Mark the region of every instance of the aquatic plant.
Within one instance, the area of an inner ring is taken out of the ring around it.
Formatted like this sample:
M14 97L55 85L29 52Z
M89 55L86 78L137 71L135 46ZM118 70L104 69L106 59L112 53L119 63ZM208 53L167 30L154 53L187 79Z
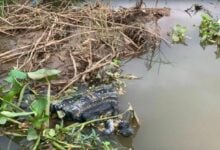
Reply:
M201 39L200 43L203 48L204 48L208 45L212 45L213 44L217 45L216 57L219 58L220 56L219 49L220 51L220 20L216 20L211 16L210 15L205 13L206 14L202 14L202 19L201 23L199 27L200 31L199 29Z
M50 70L46 69L42 69L32 72L27 73L16 69L14 69L9 72L8 77L4 80L7 82L7 86L2 86L0 89L0 99L1 103L0 110L0 127L4 127L3 128L2 134L16 136L26 137L28 141L35 141L31 149L37 149L46 146L44 143L49 143L49 145L57 149L71 149L75 148L82 149L96 148L109 150L111 147L111 143L107 141L102 141L97 133L91 128L89 128L88 132L84 132L84 128L89 125L98 122L104 121L110 119L114 119L123 116L126 112L130 111L134 113L134 117L136 117L132 107L130 107L124 112L118 115L114 116L110 116L96 119L81 123L74 123L68 126L64 126L63 121L54 125L49 124L49 120L51 120L51 116L49 111L50 107L51 92L50 87L51 89L50 81L61 72L58 70L52 69ZM47 85L47 91L46 96L42 94L38 94L38 92L32 89L33 82L42 83ZM25 108L21 106L24 101L27 100L25 92L30 90L34 97L31 101L30 105L26 106ZM5 90L8 85L11 87L9 89ZM7 129L6 126L10 126Z
M177 25L173 27L171 34L171 38L174 44L175 43L184 43L185 41L186 36L185 33L187 32L187 28L184 26L177 24Z
M61 71L52 69L53 70L42 69L32 72L26 73L16 69L14 69L9 72L8 76L5 80L10 87L9 89L5 90L5 86L0 88L0 98L1 102L0 111L0 122L1 126L8 125L10 124L11 128L7 129L7 133L19 136L26 136L28 141L36 141L32 148L32 149L36 149L40 146L42 141L52 141L51 144L55 147L59 149L74 148L81 148L86 146L90 147L94 146L91 143L95 141L100 141L99 144L102 143L96 134L92 130L92 133L88 135L80 132L76 135L74 131L74 134L70 136L76 136L81 138L75 139L79 141L76 145L70 144L60 138L66 134L73 133L69 131L74 129L72 127L68 127L66 130L62 125L58 125L54 128L50 128L49 124L49 120L50 115L49 110L51 96L50 93L50 80ZM34 80L38 80L38 82L46 81L48 87L47 92L47 96L35 94L35 98L28 108L24 110L19 107L24 99L24 94L27 89L31 90L30 86L27 86ZM80 126L74 126L74 128L82 130L85 125L81 126L82 125L76 124ZM15 128L16 132L9 132ZM25 119L24 121L20 121L21 118Z

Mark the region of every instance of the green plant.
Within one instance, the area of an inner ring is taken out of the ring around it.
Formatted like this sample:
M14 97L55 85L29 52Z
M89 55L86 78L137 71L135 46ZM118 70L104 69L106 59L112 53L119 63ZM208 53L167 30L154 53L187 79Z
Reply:
M199 30L201 39L200 43L203 48L204 48L208 45L212 45L213 44L217 45L216 57L219 58L220 56L220 51L219 53L220 47L220 20L216 20L211 17L210 15L206 14L202 14L202 19L201 23L199 27L200 31Z
M36 143L34 147L37 147L40 141L40 136L42 129L47 128L49 128L49 123L50 95L50 82L53 78L52 77L58 74L61 71L52 69L52 70L43 69L32 72L27 73L20 71L16 69L14 69L9 72L8 76L5 80L10 86L11 87L4 92L2 87L1 86L0 95L1 104L0 111L0 124L4 125L5 124L9 121L10 121L17 124L21 126L23 124L15 119L18 117L23 117L27 116L28 117L27 122L27 124L31 124L28 131L27 132L27 139L30 140L36 140ZM24 92L27 87L28 83L30 79L33 80L38 80L45 79L48 85L47 96L37 96L30 106L31 111L26 112L19 107L21 102L22 101ZM16 97L19 97L18 102L15 101ZM18 106L16 104L17 102Z
M49 127L49 119L50 115L49 111L50 101L50 81L61 71L57 70L40 69L34 72L30 72L26 73L16 69L14 69L9 72L6 82L10 85L10 88L4 91L4 87L0 87L0 99L1 103L0 112L0 125L3 126L6 124L10 124L11 130L17 129L15 134L13 130L6 133L12 133L13 136L26 136L28 141L36 141L32 147L33 150L38 149L41 144L45 141L51 143L54 148L66 150L67 149L86 149L96 147L105 147L105 149L110 148L110 144L101 141L98 134L93 129L89 132L83 133L83 129L88 125L95 122L104 120L109 118L104 118L90 121L83 123L75 123L64 128L62 120L60 124L56 124L54 128ZM35 97L30 105L28 110L23 110L19 107L22 101L24 97L24 92L26 88L31 89L30 84L34 79L38 82L44 82L45 80L48 87L46 96L36 94ZM21 122L17 119L20 117L26 117L25 122ZM10 131L10 128L6 129ZM70 138L73 141L69 141ZM113 117L119 117L115 116Z
M182 26L178 24L177 25L173 27L171 35L171 40L172 38L173 43L184 43L185 41L186 36L185 33L187 32L187 28L184 26Z
M111 116L87 121L82 123L74 123L68 126L64 126L63 120L53 126L49 126L49 121L51 118L49 110L51 96L50 86L51 88L50 81L61 71L52 69L51 70L45 69L41 69L34 72L30 72L26 73L16 69L11 70L6 79L6 81L11 87L4 92L4 87L0 87L0 99L1 103L0 116L0 125L4 127L5 124L9 125L9 128L7 128L7 134L10 134L14 136L19 136L26 137L28 141L35 141L31 149L35 150L40 148L45 143L49 143L54 148L62 150L73 149L101 149L108 150L112 149L111 143L107 141L103 141L97 133L94 128L86 128L90 125L98 122L102 122L111 119L121 118L125 114L129 111L133 111L133 108L131 106L124 112L115 116ZM47 95L38 95L36 92L34 95L34 99L31 99L31 103L28 107L28 109L23 110L19 107L21 103L26 95L24 94L26 89L33 91L31 87L33 82L35 80L34 82L46 82L47 86ZM26 119L22 122L19 121L18 117L23 117ZM4 134L4 131L1 132ZM120 62L116 62L117 64Z

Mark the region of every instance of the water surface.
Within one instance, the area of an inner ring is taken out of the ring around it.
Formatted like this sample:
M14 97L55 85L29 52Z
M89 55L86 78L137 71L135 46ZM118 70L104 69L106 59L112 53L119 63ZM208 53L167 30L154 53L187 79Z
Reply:
M220 16L220 6L218 1L183 1L179 2L171 1L159 1L158 6L172 7L171 16L162 18L159 22L161 29L161 33L163 37L169 39L166 34L174 25L179 24L186 26L189 29L187 35L192 38L185 40L188 46L182 45L173 45L169 48L166 44L162 43L160 47L161 51L154 59L158 61L160 58L172 64L162 64L155 63L149 71L146 67L146 56L143 56L142 59L134 59L126 64L123 68L124 72L131 73L143 78L140 80L129 81L127 84L127 94L120 99L125 104L128 102L132 103L140 118L141 122L141 127L133 140L132 147L137 150L141 149L154 150L220 150L220 95L220 59L216 59L215 52L217 46L210 46L203 50L199 44L199 33L198 26L201 20L201 13L191 17L182 10L186 9L196 2L203 4L216 16ZM123 2L119 3L124 6Z

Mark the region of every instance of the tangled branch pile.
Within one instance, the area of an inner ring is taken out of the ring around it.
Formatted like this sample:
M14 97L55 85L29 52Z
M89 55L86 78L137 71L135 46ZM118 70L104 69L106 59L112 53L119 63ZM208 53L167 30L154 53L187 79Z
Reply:
M60 78L55 84L61 85L59 90L63 91L77 81L88 79L90 73L99 70L104 66L112 62L113 59L122 59L127 57L136 56L148 51L153 50L157 47L161 39L158 33L157 19L165 15L169 15L169 9L163 8L159 9L153 8L141 8L140 6L127 9L123 8L117 11L110 9L106 6L98 4L94 6L88 6L76 9L68 10L64 10L61 12L56 12L44 7L35 8L22 5L9 5L6 9L5 18L0 18L0 30L2 38L6 38L12 40L14 45L10 46L10 42L7 49L0 46L0 72L6 72L13 66L25 71L32 71L41 68L55 68L61 70L62 79Z

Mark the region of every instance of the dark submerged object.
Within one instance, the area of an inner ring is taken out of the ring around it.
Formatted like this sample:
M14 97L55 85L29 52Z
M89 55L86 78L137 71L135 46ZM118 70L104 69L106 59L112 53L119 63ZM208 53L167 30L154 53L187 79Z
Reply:
M121 121L118 126L119 133L123 136L125 137L129 137L134 134L134 129L133 129L128 121Z
M116 90L110 85L104 85L94 89L94 91L83 93L85 94L80 94L69 99L63 100L62 102L54 103L56 104L51 104L51 112L53 113L59 111L63 111L65 115L65 119L81 122L89 120L94 119L102 115L112 114L117 114L119 110L118 107L118 98Z
M115 131L114 122L112 119L110 119L106 121L105 124L105 129L103 133L106 135L110 135L111 134Z
M105 130L102 132L106 135L109 135L113 133L115 131L117 131L121 136L125 137L129 137L133 135L134 135L134 130L130 123L127 121L122 119L117 125L116 123L117 128L115 128L115 125L112 119L110 119L106 121L105 124Z

